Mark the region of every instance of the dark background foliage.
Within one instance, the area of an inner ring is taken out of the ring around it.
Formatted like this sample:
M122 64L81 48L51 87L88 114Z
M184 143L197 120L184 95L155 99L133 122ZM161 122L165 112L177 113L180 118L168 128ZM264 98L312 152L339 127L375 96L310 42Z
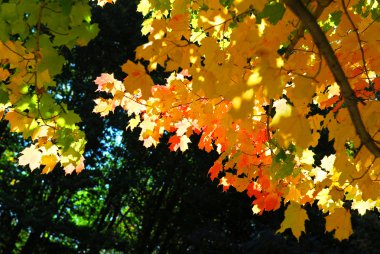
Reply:
M78 175L64 175L64 171L58 167L49 175L41 175L39 171L29 172L26 168L16 167L16 159L26 141L11 133L5 121L0 123L0 253L343 253L377 253L380 246L380 225L377 213L371 213L363 217L354 215L353 222L355 233L348 241L339 242L324 232L324 220L320 211L314 206L306 207L311 220L306 223L307 233L302 236L299 242L288 231L281 235L275 234L283 217L284 209L258 216L252 215L251 200L244 194L232 190L225 192L207 177L207 172L217 155L198 150L195 144L185 153L171 153L164 141L155 149L146 149L138 139L138 132L124 132L128 118L123 112L117 111L106 119L92 113L94 99L100 95L95 92L93 81L102 72L114 73L120 80L125 76L118 67L129 59L133 59L135 47L146 41L140 34L141 16L135 12L136 1L119 0L116 5L108 5L103 9L93 6L93 21L99 24L101 32L87 47L77 48L70 52L62 49L68 63L59 77L57 91L61 96L57 99L65 102L83 118L82 126L88 141L86 148L86 170ZM325 134L316 148L319 152L328 154L332 147ZM157 73L157 79L163 80L166 73ZM193 144L197 143L197 137L193 136Z

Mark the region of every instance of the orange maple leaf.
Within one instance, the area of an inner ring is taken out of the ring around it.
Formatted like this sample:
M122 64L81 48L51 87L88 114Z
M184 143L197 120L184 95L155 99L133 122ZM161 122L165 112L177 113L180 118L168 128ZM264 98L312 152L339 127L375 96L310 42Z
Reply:
M210 177L212 181L213 180L218 176L219 172L221 172L223 168L221 163L218 161L216 161L213 166L212 166L208 172L209 175L210 173Z

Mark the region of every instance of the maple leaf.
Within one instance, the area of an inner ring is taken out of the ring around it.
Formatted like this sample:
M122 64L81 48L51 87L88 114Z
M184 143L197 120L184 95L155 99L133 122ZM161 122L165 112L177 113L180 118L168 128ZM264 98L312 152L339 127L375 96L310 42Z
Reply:
M76 173L78 174L82 172L85 168L85 164L84 163L85 159L82 155L75 169Z
M110 111L113 111L114 109L113 101L112 99L108 99L108 100L101 98L99 98L95 100L96 105L93 110L93 112L98 113L103 117L108 115Z
M108 93L112 93L114 96L118 90L119 91L123 92L125 89L123 84L118 80L114 78L114 74L102 73L101 76L97 77L94 82L98 87L96 91L103 91Z
M176 133L178 136L182 136L186 133L188 129L191 125L190 121L187 119L183 119L182 121L174 124L174 125L177 129Z
M277 193L271 193L265 197L265 204L264 209L267 211L278 210L276 209L280 208L281 202L281 200Z
M210 174L211 181L212 180L213 180L218 176L219 172L221 172L223 168L222 164L220 162L216 161L213 166L209 169L208 174Z
M66 175L68 174L72 174L73 171L74 173L75 167L72 163L69 164L64 167L64 170Z
M296 143L295 144L303 148L307 148L311 144L312 138L310 127L309 123L305 117L297 108L286 105L284 110L278 112L279 114L277 118L277 112L272 122L272 126L279 128L278 137L279 141L287 148L292 140Z
M283 232L288 228L290 228L294 236L299 240L300 237L302 232L305 232L305 221L308 220L308 216L306 212L298 203L292 202L291 202L286 209L284 221L281 223L281 227L280 228L277 232Z
M35 129L37 125L34 119L23 114L24 113L17 112L13 110L9 110L5 116L5 119L9 121L12 133L13 132L23 132L28 133Z
M344 208L336 208L335 210L326 217L326 231L334 231L335 229L334 236L334 237L341 241L341 240L348 239L349 237L352 233L351 216L350 211Z
M294 185L293 185L289 187L289 191L285 198L285 203L289 202L287 201L291 201L298 202L300 200L301 196L301 191Z
M41 164L45 165L45 166L42 171L42 174L47 174L51 172L54 168L58 162L59 160L58 156L54 154L50 154L48 155L42 155L41 160Z
M362 200L356 201L358 200L353 200L353 202L351 208L358 211L359 214L363 216L367 211L372 210L373 210L376 205L376 201L368 200L364 201Z
M19 165L24 166L29 165L30 170L32 171L37 168L41 165L42 153L35 145L33 145L31 146L26 148L22 151L21 152L22 156L19 157L18 161Z
M324 156L322 160L321 161L321 168L325 169L328 172L332 171L334 164L336 156L333 154L329 155L331 156Z
M188 143L191 143L191 141L186 135L180 136L174 135L169 139L169 143L171 143L170 148L171 151L175 151L179 149L178 148L183 152L187 150L188 148Z
M139 125L141 120L139 115L136 115L135 118L129 120L129 123L127 127L125 128L128 129L130 128L133 132L133 129Z
M151 88L154 84L152 80L148 74L146 72L144 66L140 63L135 64L135 63L131 61L127 61L122 67L123 72L127 73L128 75L124 80L125 89L129 92L133 94L136 93L137 90L141 90L141 95L145 98L149 96L151 92Z

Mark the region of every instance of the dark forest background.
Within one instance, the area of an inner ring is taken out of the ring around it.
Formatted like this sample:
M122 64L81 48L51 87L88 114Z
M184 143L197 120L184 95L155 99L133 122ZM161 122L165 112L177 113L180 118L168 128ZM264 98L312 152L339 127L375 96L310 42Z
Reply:
M223 193L216 180L212 182L206 174L217 155L198 150L194 145L184 153L171 153L164 141L155 149L146 149L138 139L138 133L124 132L128 117L121 111L116 111L112 116L105 119L93 114L94 99L98 96L93 80L103 72L113 73L121 80L124 76L119 67L125 60L134 58L134 49L145 41L140 32L142 18L136 11L136 1L118 0L117 5L108 5L103 9L93 6L93 21L99 24L101 32L87 47L77 48L70 52L63 48L62 52L68 61L62 74L57 79L59 92L62 96L56 99L63 101L81 115L88 142L86 148L86 169L83 173L65 176L63 169L57 168L47 176L36 170L32 172L16 165L18 154L26 143L17 135L10 133L6 122L0 122L0 253L297 253L380 253L380 223L377 213L373 212L363 216L353 215L354 235L347 241L339 242L324 232L324 220L320 211L314 207L306 207L311 220L306 222L307 233L302 235L299 242L288 232L276 234L283 216L284 208L259 216L253 216L251 209L251 201L245 193L238 193L233 190ZM325 134L316 149L327 154L332 149ZM164 80L165 73L156 72L154 78L158 84ZM195 144L198 137L193 136Z

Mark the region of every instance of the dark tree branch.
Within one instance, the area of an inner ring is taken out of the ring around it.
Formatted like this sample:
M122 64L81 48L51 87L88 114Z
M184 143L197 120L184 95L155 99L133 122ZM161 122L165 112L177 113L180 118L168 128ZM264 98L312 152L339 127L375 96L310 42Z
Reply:
M351 120L360 139L364 146L366 146L371 153L377 157L380 157L380 149L376 144L366 129L362 119L357 105L358 101L338 60L329 42L314 16L309 11L303 4L302 1L296 0L282 0L287 6L304 24L307 29L310 33L316 45L326 61L328 66L341 90L344 99L351 118Z
M290 44L289 44L285 53L284 58L287 60L293 52L296 45L301 38L304 37L304 32L306 28L304 23L301 20L297 28L294 32L294 36L290 39ZM318 0L318 4L314 12L313 11L313 15L317 20L320 17L326 7L328 7L332 1L333 0L328 0L323 2L319 1Z

